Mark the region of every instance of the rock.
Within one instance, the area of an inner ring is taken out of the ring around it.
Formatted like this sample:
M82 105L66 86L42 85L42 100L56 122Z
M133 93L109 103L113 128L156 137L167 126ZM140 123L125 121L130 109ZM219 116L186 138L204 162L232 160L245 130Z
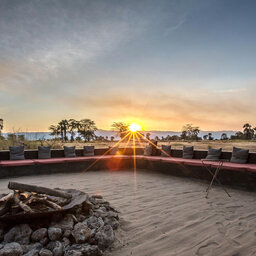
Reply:
M70 214L67 214L62 220L56 223L51 224L51 227L59 228L63 230L64 231L68 230L72 230L74 226L74 215Z
M67 250L66 252L65 250L64 256L83 256L82 252L75 250Z
M45 228L41 228L36 230L32 233L31 238L31 240L34 242L38 242L43 239L47 237L47 229Z
M72 232L72 230L65 230L64 235L63 233L63 237L67 237L66 238L70 237L70 236Z
M87 217L81 214L77 216L77 221L79 222L83 222L86 218Z
M69 245L70 245L71 242L70 241L68 238L64 237L62 240L63 246L66 247Z
M51 251L45 248L42 248L39 253L39 256L53 256L53 255Z
M37 253L41 250L42 246L43 247L41 243L37 242L38 243L34 243L27 245L21 245L24 254L29 252L34 251ZM26 255L28 256L31 254ZM31 255L33 255L32 253Z
M87 256L101 256L103 254L101 250L100 250L98 246L94 245L84 244L74 244L68 248L65 252L65 255L63 256L82 256L80 255Z
M48 230L48 236L51 241L53 241L60 240L62 235L62 229L60 228L50 227Z
M23 254L23 251L19 243L13 242L11 243L9 243L5 244L5 245L0 251L0 255L3 256L19 256Z
M73 232L72 230L72 235L74 238L77 244L78 243L83 243L87 241L91 236L92 235L92 231L88 228L88 226L80 222L78 223L74 226Z
M104 196L100 195L95 194L95 195L90 196L93 198L99 199L103 199L103 197Z
M95 216L104 218L105 217L108 215L107 211L105 207L101 207L99 208L95 210L94 209L94 214Z
M98 245L100 249L105 249L109 247L114 241L114 233L112 227L110 225L106 225L97 232L94 238L97 242Z
M48 237L46 237L42 239L41 238L40 242L44 247L49 241Z
M104 221L105 225L109 225L115 230L118 228L119 224L119 222L116 218L112 217L105 217Z
M32 250L31 250L25 254L22 255L24 256L38 256L39 254L38 255L38 250L34 249Z
M28 224L22 224L20 225L15 226L6 233L4 237L4 241L5 243L16 242L20 244L29 244L30 240L30 238L32 231Z
M109 205L109 202L105 201L106 200L96 198L95 201L96 204L100 204Z
M57 241L55 243L55 248L52 250L53 256L63 256L64 252L64 248L61 242Z
M103 227L104 226L104 222L102 218L100 217L92 216L90 217L83 222L85 224L91 229L99 229Z
M47 249L52 251L55 247L56 243L56 241L50 241L47 245L46 247Z
M0 228L0 242L3 241L4 237L4 230Z
M117 212L112 211L108 211L107 216L108 217L119 219L118 214Z

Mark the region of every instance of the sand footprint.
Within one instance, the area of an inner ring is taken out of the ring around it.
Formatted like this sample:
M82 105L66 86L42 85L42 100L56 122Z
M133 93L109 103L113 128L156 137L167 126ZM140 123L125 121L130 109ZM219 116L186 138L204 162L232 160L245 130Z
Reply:
M211 255L213 254L214 248L215 250L218 246L218 243L214 242L211 242L207 243L207 244L200 247L198 249L196 252L196 255L200 256Z
M250 250L250 252L249 256L256 256L256 247L252 247Z
M225 226L224 226L222 222L216 222L217 228L220 234L225 235L226 235L227 230Z
M235 240L230 238L230 237L227 236L227 229L223 224L222 222L216 222L217 228L220 234L222 234L229 243L230 244L235 247L239 247L240 245L240 243Z

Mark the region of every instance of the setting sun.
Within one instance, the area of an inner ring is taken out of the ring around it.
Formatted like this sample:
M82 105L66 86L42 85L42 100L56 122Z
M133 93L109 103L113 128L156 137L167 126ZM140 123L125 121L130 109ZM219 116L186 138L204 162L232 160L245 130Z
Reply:
M129 130L132 132L140 131L141 130L141 126L139 124L135 123L131 123L129 126Z

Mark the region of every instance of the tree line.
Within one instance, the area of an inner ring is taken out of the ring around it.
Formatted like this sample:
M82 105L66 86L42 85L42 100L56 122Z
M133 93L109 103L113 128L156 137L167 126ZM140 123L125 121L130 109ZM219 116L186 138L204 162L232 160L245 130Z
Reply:
M70 140L72 143L75 139L78 141L84 139L84 141L90 141L95 139L96 137L95 132L97 129L95 122L90 119L82 119L78 121L79 120L71 119L68 120L66 119L59 121L57 125L51 125L49 128L50 132L51 131L50 135L55 137L56 138L60 138L62 142L66 142L69 141L68 137L68 133L70 136ZM75 135L78 134L78 136Z
M83 119L79 120L71 119L63 119L55 125L51 125L49 128L50 132L50 135L55 137L55 139L59 139L63 142L72 141L82 141L82 139L87 142L92 140L107 141L114 141L114 136L109 137L111 138L100 136L96 136L95 132L97 129L95 122L90 119ZM194 141L205 140L215 140L211 132L201 137L198 136L200 132L200 128L191 124L187 124L182 127L181 135L167 135L166 137L162 136L162 137L157 136L153 139L160 141L190 140L196 140ZM252 140L256 139L256 127L253 127L250 123L246 123L242 126L243 130L237 132L229 138L226 133L221 133L221 140L233 140L237 139L242 140ZM129 132L129 124L122 122L114 122L111 127L116 131L118 135L122 138L126 136ZM0 135L3 140L5 138L1 136L4 125L3 119L0 117ZM14 134L8 134L8 139L13 139ZM149 139L151 134L149 132L145 134L145 136ZM21 140L24 140L24 135L19 135Z

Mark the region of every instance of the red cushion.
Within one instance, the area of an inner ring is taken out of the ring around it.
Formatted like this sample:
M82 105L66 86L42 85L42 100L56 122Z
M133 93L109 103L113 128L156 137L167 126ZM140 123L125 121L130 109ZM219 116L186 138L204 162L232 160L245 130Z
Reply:
M0 166L6 167L17 166L23 166L34 165L34 161L32 160L27 159L23 160L8 160L0 161Z
M144 155L136 155L136 159L145 159ZM132 155L131 157L133 157Z
M114 155L111 157L115 158L128 159L134 158L133 157L133 155Z
M247 165L248 164L241 164L228 162L224 162L222 168L223 169L227 170L240 171L246 171ZM217 168L219 164L217 161L216 163L212 163L211 166Z
M42 159L34 159L33 161L37 164L50 164L59 163L63 163L65 162L65 158L63 156L62 158L58 158Z
M183 158L168 157L163 157L160 159L164 162L170 163L181 164L183 163Z
M256 172L256 164L247 164L247 166L246 170L250 172Z
M153 161L161 161L161 157L155 156L144 156L145 161L146 160Z
M203 164L201 160L199 159L183 159L183 164L193 166L203 166ZM207 163L204 164L207 165Z
M64 158L64 162L79 162L88 161L92 161L97 159L100 157L90 156L86 156L82 157L78 157Z

